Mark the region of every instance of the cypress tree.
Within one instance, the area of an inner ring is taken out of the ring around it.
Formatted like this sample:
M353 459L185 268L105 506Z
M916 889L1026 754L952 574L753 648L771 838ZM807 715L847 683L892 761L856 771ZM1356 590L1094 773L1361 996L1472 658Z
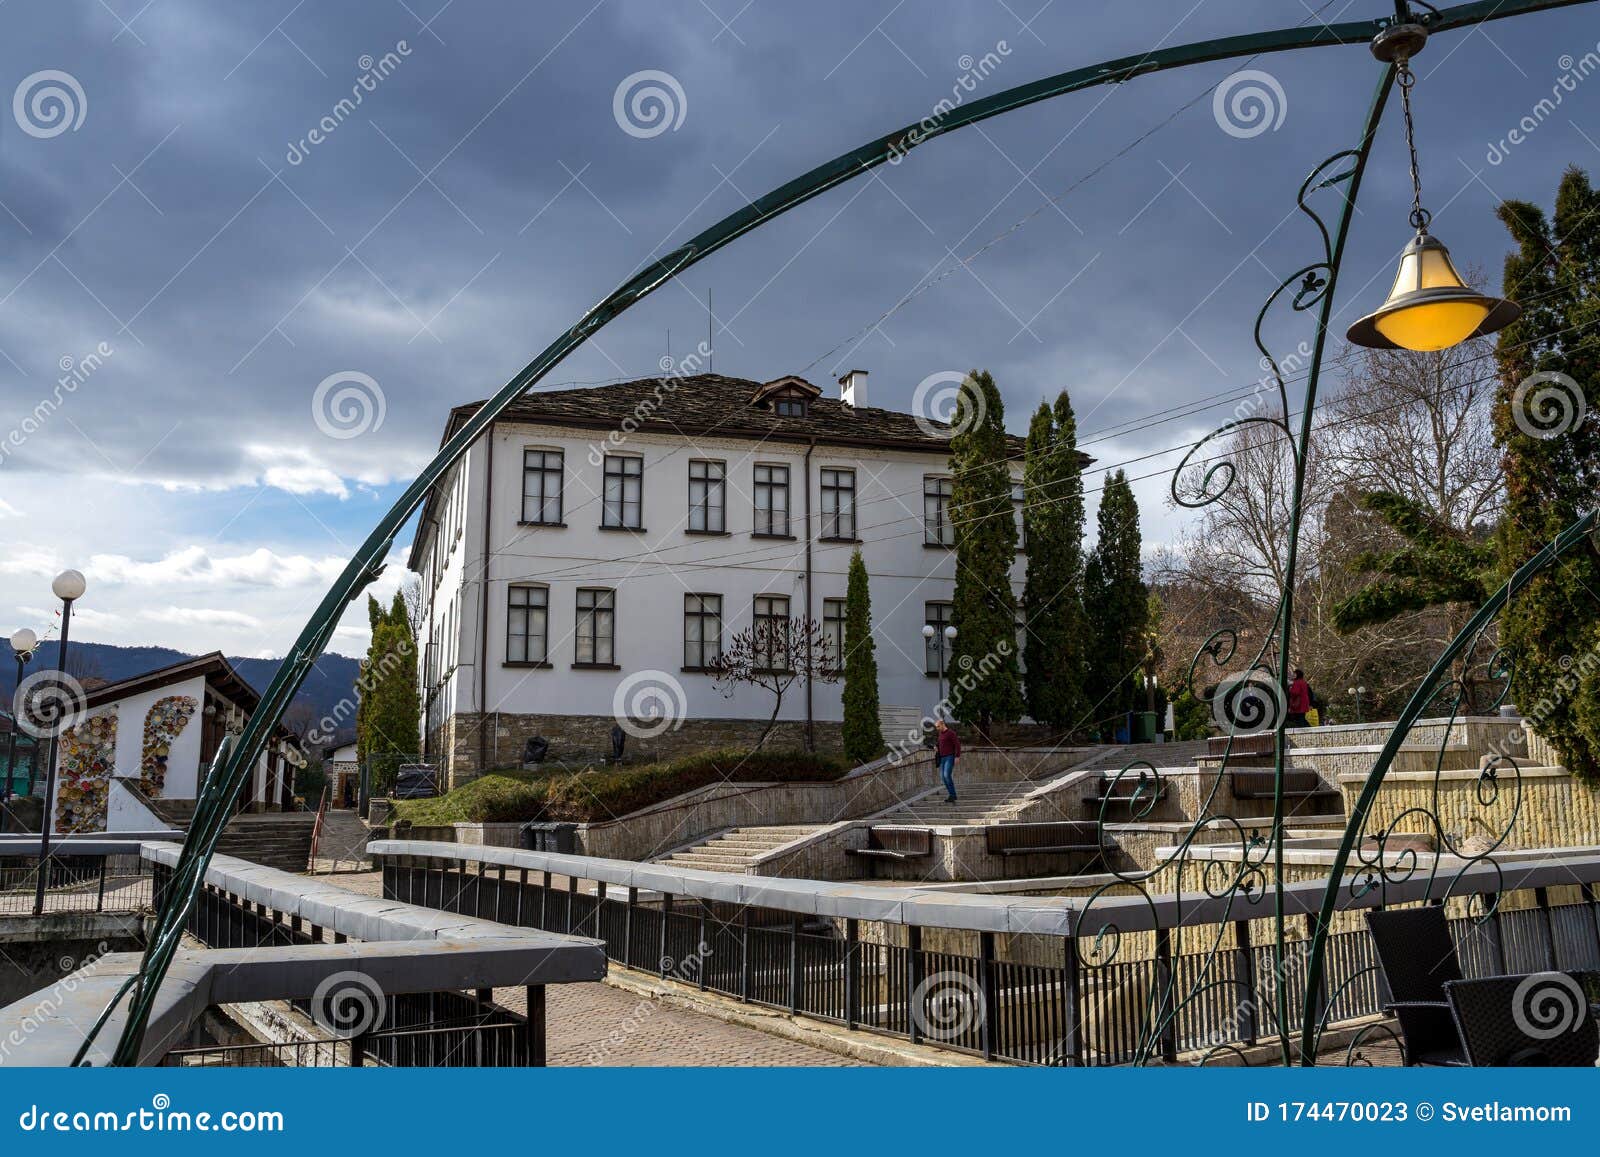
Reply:
M1533 204L1513 201L1502 203L1498 214L1519 247L1505 259L1505 291L1524 303L1523 316L1500 332L1497 353L1501 379L1495 406L1495 434L1504 451L1506 508L1500 531L1502 568L1507 576L1586 510L1594 508L1600 487L1600 286L1600 195L1581 170L1569 167L1560 184L1552 220ZM1571 771L1591 782L1600 777L1600 688L1592 659L1600 642L1600 558L1590 551L1573 551L1515 595L1502 618L1502 643L1509 645L1514 664L1514 700ZM1560 405L1544 409L1539 402L1541 387L1527 380L1539 372L1561 373L1582 393L1573 397L1570 385L1545 384L1568 394Z
M1146 628L1149 611L1148 592L1142 577L1142 544L1137 503L1123 471L1107 474L1097 517L1098 545L1086 567L1085 601L1090 647L1088 688L1095 718L1113 723L1134 706L1135 675L1140 669L1146 652Z
M1024 471L1024 519L1027 559L1023 606L1025 618L1024 662L1027 710L1033 720L1067 728L1081 722L1086 703L1084 692L1083 538L1084 496L1076 443L1076 421L1067 392L1060 392L1053 408L1042 402L1032 421L1027 438Z
M399 593L388 611L369 596L369 621L373 626L372 640L357 683L357 757L365 761L377 760L372 780L374 788L386 787L401 757L413 757L421 750L420 729L420 697L417 680L416 640Z
M958 397L951 445L953 470L950 510L956 549L956 576L952 621L958 633L950 652L949 693L951 707L958 718L987 726L991 721L1013 721L1022 713L1022 700L1016 641L1016 601L1010 578L1017 542L1007 458L1008 452L1000 393L989 373L974 371L964 379Z
M844 631L844 670L842 736L845 755L854 763L866 763L884 753L879 710L878 675L872 634L869 577L859 549L853 552L848 571Z

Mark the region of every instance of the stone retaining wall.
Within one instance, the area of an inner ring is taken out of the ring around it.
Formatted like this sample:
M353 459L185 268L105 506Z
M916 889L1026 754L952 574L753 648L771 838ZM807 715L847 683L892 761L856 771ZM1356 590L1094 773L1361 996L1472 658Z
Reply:
M1367 825L1368 832L1384 830L1408 809L1436 810L1440 822L1452 841L1477 838L1493 841L1510 825L1510 833L1502 847L1509 849L1568 847L1600 844L1600 788L1586 785L1562 768L1545 766L1501 772L1494 781L1483 781L1477 771L1446 771L1439 776L1437 805L1434 800L1434 775L1430 772L1389 773L1377 794ZM1339 783L1349 809L1364 783L1365 776L1342 776ZM1406 830L1423 831L1428 823L1422 814L1414 813L1403 822Z

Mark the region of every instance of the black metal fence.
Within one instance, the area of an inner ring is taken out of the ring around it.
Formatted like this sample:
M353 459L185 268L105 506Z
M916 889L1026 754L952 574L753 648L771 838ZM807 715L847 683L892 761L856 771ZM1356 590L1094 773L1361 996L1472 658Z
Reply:
M138 911L150 906L152 895L152 878L149 864L137 854L81 854L51 855L46 866L45 913ZM28 915L34 910L39 872L37 856L0 855L0 915Z
M1125 959L1102 965L1081 958L1077 938L1024 938L1055 947L1056 965L997 958L995 934L974 932L976 955L925 947L920 926L797 917L787 912L666 895L641 900L637 889L614 889L534 870L410 856L387 858L383 868L385 898L521 926L601 939L611 961L752 1004L1009 1062L1038 1065L1117 1065L1152 1056L1170 1061L1227 1046L1250 1046L1278 1038L1277 1009L1281 990L1296 1034L1305 997L1307 941L1290 941L1279 976L1272 945L1254 942L1247 920L1219 938L1216 926L1184 929L1175 953L1173 929L1157 929L1149 959ZM1451 921L1463 969L1468 976L1600 967L1600 906L1593 885L1584 884L1580 902L1553 905L1545 889L1534 889L1529 907ZM1381 1000L1374 948L1364 927L1332 935L1319 1003L1331 1026L1345 1026L1379 1015ZM1150 1025L1164 1025L1152 1050Z
M373 1018L373 1029L346 1037L275 1044L219 1045L173 1050L163 1063L179 1065L266 1066L357 1066L428 1067L543 1066L546 1062L545 995L543 986L525 987L526 1013L496 1003L488 989L469 992L443 991L384 994L382 1014ZM347 938L295 916L288 916L208 884L204 886L186 924L187 931L210 948L246 948L346 943ZM171 879L171 869L158 863L154 867L154 900L158 905ZM315 1014L309 1000L290 1001L310 1018Z

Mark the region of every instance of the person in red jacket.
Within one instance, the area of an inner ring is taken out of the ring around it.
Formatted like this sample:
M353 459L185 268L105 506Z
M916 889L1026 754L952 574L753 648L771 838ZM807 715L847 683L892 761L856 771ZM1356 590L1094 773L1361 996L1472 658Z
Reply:
M1288 714L1285 726L1292 728L1303 728L1310 725L1306 715L1312 708L1312 691L1301 669L1295 668L1288 690Z
M947 803L954 804L957 800L954 774L956 762L961 753L961 743L956 733L942 717L935 720L937 764L947 793Z

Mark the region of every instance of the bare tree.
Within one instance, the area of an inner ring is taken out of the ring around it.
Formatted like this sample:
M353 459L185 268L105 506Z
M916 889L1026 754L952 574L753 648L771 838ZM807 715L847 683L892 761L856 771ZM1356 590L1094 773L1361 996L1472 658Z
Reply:
M834 653L824 629L813 619L801 617L786 619L758 619L755 624L734 634L713 668L715 685L724 696L731 698L744 686L758 687L773 696L772 712L754 748L761 749L775 726L786 692L801 680L829 683L836 682L840 657Z
M401 581L400 590L407 619L411 627L413 636L419 639L426 637L427 617L427 609L421 577L416 575L408 575Z

